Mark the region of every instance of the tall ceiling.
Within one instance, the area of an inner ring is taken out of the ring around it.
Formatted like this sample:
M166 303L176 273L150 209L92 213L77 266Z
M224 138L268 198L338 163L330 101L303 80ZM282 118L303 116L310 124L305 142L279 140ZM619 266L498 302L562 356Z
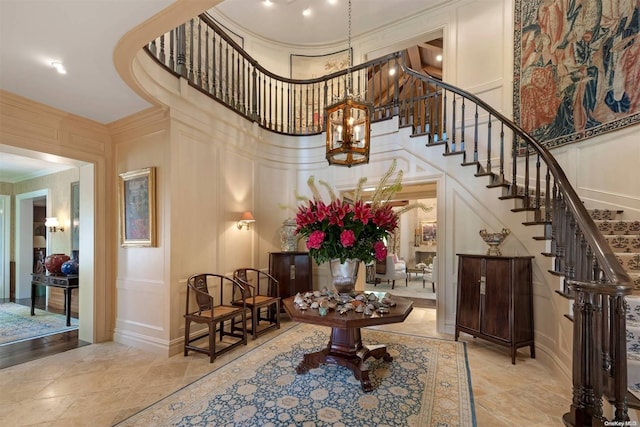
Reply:
M112 56L116 44L126 32L173 3L173 0L0 0L0 88L7 91L104 124L128 116L151 106L121 81L115 69ZM273 0L270 7L265 6L263 0L226 0L216 6L216 12L258 36L276 42L300 45L320 45L346 41L348 19L346 0L335 0L335 5L329 0ZM448 1L436 0L352 0L352 38ZM58 159L52 163L42 159L30 161L18 161L15 154L9 155L0 144L0 181L15 182L50 167L59 167L61 163ZM63 76L50 66L54 61L63 63L67 71ZM313 11L309 18L302 16L302 12L309 5Z

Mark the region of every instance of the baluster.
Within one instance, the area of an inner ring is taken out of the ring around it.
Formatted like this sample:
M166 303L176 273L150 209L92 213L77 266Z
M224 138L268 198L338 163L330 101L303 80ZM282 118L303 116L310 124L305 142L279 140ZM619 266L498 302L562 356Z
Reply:
M432 143L439 142L441 138L439 138L441 130L442 132L441 125L441 118L442 112L446 107L442 101L441 90L442 89L435 91L435 97L434 101L435 109L435 117L433 121L434 124L432 134L433 132L433 139L427 142Z
M534 206L535 210L534 219L535 222L540 222L541 218L541 172L540 168L541 166L540 157L539 153L536 158L536 168L535 191L535 199Z
M230 64L231 62L230 94L230 103L233 108L237 110L237 106L236 81L235 77L236 75L236 71L235 64L236 66L235 54L235 50L231 50L231 57ZM228 44L227 47L228 50Z
M219 37L218 46L218 93L217 98L222 100L223 96L222 87L224 83L223 74L224 71L223 66L223 54L222 37Z
M187 25L183 24L178 27L177 36L177 68L176 70L178 74L185 78L187 77L187 72L185 64L186 58L186 26Z
M224 72L225 76L224 81L224 85L225 89L224 94L224 102L228 104L230 103L231 95L230 90L231 86L230 82L229 61L229 45L225 40L224 67Z
M287 104L286 102L287 110L287 124L288 132L291 133L292 131L293 109L292 111L292 94L291 85L289 82L287 85Z
M526 150L525 155L525 160L524 164L525 168L524 176L523 203L524 208L530 208L530 150Z
M193 60L194 56L193 52L194 50L194 18L189 21L190 25L189 38L190 41L189 46L189 62L188 79L190 82L194 82L194 64Z
M309 88L307 84L304 93L305 101L304 105L305 109L304 117L305 133L309 133L309 104L310 106L309 97ZM313 91L312 94L313 96Z
M488 126L487 148L487 154L486 169L485 173L490 173L491 171L491 151L492 129L492 124L491 113L490 115L489 113L487 126ZM515 185L515 182L512 184Z
M276 128L275 126L276 131L284 132L283 126L284 104L284 82L279 82L278 86L279 90L279 95L276 88L276 97L278 101L279 107L279 117L277 120Z
M447 90L443 90L444 94L443 95L443 99L442 120L442 129L440 130L441 134L441 140L443 141L447 141L447 109L448 111L447 104L447 95L448 91ZM446 151L446 146L445 148L445 153ZM454 99L455 101L455 97L454 95Z
M198 18L198 46L197 65L198 69L197 70L197 79L196 83L197 87L202 88L202 74L203 76L202 67L202 33L201 29L202 25L201 21Z
M517 196L517 169L518 151L519 137L515 137L513 141L512 146L512 169L511 184L509 188L509 195L513 197Z
M445 153L452 152L456 152L456 122L457 100L454 92L452 95L453 100L452 101L452 115L451 126L452 126L450 138L451 142L450 149L449 148L449 142L448 140L445 146Z
M564 270L565 281L569 281L575 279L575 265L577 252L576 229L576 223L574 217L567 210L568 222L565 250L565 272Z
M328 82L326 79L324 82L324 95L323 100L324 98L324 104L325 108L329 105L328 94ZM327 131L327 119L326 112L323 108L322 118L323 116L323 130Z
M174 56L175 48L175 40L177 36L176 31L171 29L170 33L170 37L169 42L170 40L169 64L169 68L170 70L175 72L176 71L175 66L175 54Z
M478 145L479 123L479 117L478 106L476 103L475 107L474 122L474 141L473 156L473 160L474 162L478 162Z
M218 97L216 96L218 81L217 76L219 75L216 66L216 34L217 33L213 32L211 40L212 45L211 66L212 71L211 72L211 88L210 92L214 97Z
M394 86L393 105L394 109L393 114L399 114L398 108L399 98L399 83L400 67L397 54L394 58L395 63L394 67L396 71L394 74Z
M165 52L165 34L162 34L160 37L160 48L159 59L162 64L165 64L166 57Z
M465 99L466 98L462 97L461 114L461 129L460 134L461 132L460 141L460 151L464 152L465 150Z
M504 183L504 156L505 158L504 149L504 123L501 122L500 126L501 126L499 137L499 171L498 178L500 183Z
M272 79L270 76L269 81L269 116L268 129L272 129L273 122L272 117L273 112L272 105L273 100L272 85Z
M262 83L261 89L260 92L262 95L262 107L261 112L262 122L262 126L266 126L267 122L267 103L266 105L267 100L266 91L267 85L266 74L263 74Z
M258 110L257 112L258 104L257 90L258 82L258 78L257 69L254 65L251 75L252 75L252 79L251 108L251 115L253 120L256 121L258 120Z
M550 198L551 196L550 192L551 180L550 170L548 166L546 171L545 186L545 215L544 222L549 223L551 219L551 202Z
M321 92L321 84L317 82L316 86L317 92L316 97L317 95L317 103L316 114L314 115L315 127L315 131L319 133L320 132L322 131L322 114L323 106L321 102L322 101Z
M209 94L211 89L210 85L209 72L209 26L205 26L205 53L204 64L205 62L204 71L204 88Z

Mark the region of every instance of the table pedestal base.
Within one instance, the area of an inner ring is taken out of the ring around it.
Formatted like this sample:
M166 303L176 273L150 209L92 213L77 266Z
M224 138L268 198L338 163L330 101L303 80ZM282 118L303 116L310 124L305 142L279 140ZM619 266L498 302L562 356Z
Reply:
M306 374L310 369L317 368L321 364L331 363L345 367L352 371L356 379L360 380L363 391L368 392L373 390L369 377L368 369L365 366L365 362L369 357L382 358L387 362L391 362L394 358L388 353L385 345L363 346L360 332L360 328L332 328L331 337L328 346L324 349L313 353L305 354L303 359L297 367L295 371L299 374Z

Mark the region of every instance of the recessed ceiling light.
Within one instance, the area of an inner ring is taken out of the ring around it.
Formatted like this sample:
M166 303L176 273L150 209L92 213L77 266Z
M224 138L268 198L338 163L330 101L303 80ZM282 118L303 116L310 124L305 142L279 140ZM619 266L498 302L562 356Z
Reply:
M303 16L307 17L311 15L311 9L312 8L308 7L307 8L303 10L302 15L303 13Z
M51 65L54 68L61 74L66 74L66 70L61 62L52 62Z
M443 60L442 54L441 56L440 54L436 56L436 60L440 62Z

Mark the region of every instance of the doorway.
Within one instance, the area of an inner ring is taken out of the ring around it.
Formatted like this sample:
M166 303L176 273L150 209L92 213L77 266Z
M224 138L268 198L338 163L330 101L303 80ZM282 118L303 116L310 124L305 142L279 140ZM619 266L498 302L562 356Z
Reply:
M72 246L72 228L77 228L78 241L76 243L82 257L79 270L79 290L72 291L72 307L77 306L77 312L81 320L79 333L75 334L84 342L89 343L94 341L94 306L95 210L94 203L95 167L92 163L0 145L0 152L16 165L26 166L12 184L16 195L14 199L15 215L8 214L7 210L0 209L0 223L8 230L0 235L0 247L9 247L12 238L14 242L13 254L5 251L6 256L0 257L0 262L4 271L11 265L15 265L13 278L15 282L16 298L31 298L31 275L33 268L34 229L33 224L33 202L39 198L47 198L47 216L57 216L60 224L66 230L53 233L47 231L46 246L46 253L59 252L71 254ZM78 198L78 217L74 217L71 208L72 182L79 182L76 194ZM11 275L3 274L9 279L3 279L3 293L7 293L5 284L12 282Z

